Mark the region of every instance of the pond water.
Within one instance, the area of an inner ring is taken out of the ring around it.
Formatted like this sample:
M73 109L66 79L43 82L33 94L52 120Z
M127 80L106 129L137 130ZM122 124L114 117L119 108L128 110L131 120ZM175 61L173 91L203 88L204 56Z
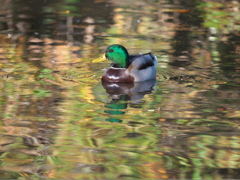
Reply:
M125 1L109 0L50 0L46 1L32 0L2 0L0 10L0 152L0 179L36 179L40 178L53 179L240 179L240 71L240 3L236 1L216 1L152 0ZM139 83L110 84L101 82L101 76L111 63L92 63L92 60L101 55L110 44L123 44L131 54L152 52L159 60L156 79Z

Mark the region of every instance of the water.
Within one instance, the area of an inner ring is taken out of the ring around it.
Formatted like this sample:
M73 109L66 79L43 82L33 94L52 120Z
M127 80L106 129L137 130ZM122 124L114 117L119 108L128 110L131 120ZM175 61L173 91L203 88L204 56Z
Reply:
M175 1L98 1L20 1L2 1L0 21L0 77L0 109L1 113L0 128L0 179L32 179L36 178L59 179L239 179L240 140L239 121L240 115L239 104L239 12L240 4L236 1L227 2L227 6L221 3L213 2L204 3L197 1L186 2L181 0ZM156 80L140 83L124 84L101 83L101 76L110 63L91 63L91 61L103 53L108 46L115 43L122 44L129 50L130 54L151 52L159 58Z

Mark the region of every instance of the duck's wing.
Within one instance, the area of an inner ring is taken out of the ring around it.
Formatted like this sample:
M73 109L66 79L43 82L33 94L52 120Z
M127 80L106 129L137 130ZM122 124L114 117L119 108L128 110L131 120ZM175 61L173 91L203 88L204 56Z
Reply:
M156 67L157 65L157 60L156 56L155 56L150 53L146 53L148 54L135 55L131 55L129 56L129 60L130 64L128 68L131 69L136 69L140 70L145 69L151 66Z

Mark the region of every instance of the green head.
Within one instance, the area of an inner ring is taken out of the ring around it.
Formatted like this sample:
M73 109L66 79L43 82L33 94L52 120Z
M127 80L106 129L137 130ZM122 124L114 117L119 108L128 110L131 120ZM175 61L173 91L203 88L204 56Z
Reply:
M117 44L115 44L110 46L106 49L105 54L105 55L107 59L113 61L116 65L117 63L117 67L122 68L127 68L129 64L128 58L129 58L128 52L125 47L122 47L124 46Z

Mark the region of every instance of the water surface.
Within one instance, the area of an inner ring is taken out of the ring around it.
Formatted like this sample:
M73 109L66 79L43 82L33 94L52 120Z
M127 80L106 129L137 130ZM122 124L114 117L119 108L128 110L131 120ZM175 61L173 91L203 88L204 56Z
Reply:
M70 1L66 0L56 1L2 1L0 20L0 85L1 89L0 94L0 175L1 179L32 179L36 178L59 179L239 179L240 138L239 123L240 114L239 55L239 12L240 4L236 1L228 2L227 6L222 2L186 1L117 1L113 0L91 1ZM128 49L130 54L151 52L159 58L156 79L142 83L118 84L101 82L101 76L110 63L91 63L93 59L101 55L108 46L115 43L124 45Z

